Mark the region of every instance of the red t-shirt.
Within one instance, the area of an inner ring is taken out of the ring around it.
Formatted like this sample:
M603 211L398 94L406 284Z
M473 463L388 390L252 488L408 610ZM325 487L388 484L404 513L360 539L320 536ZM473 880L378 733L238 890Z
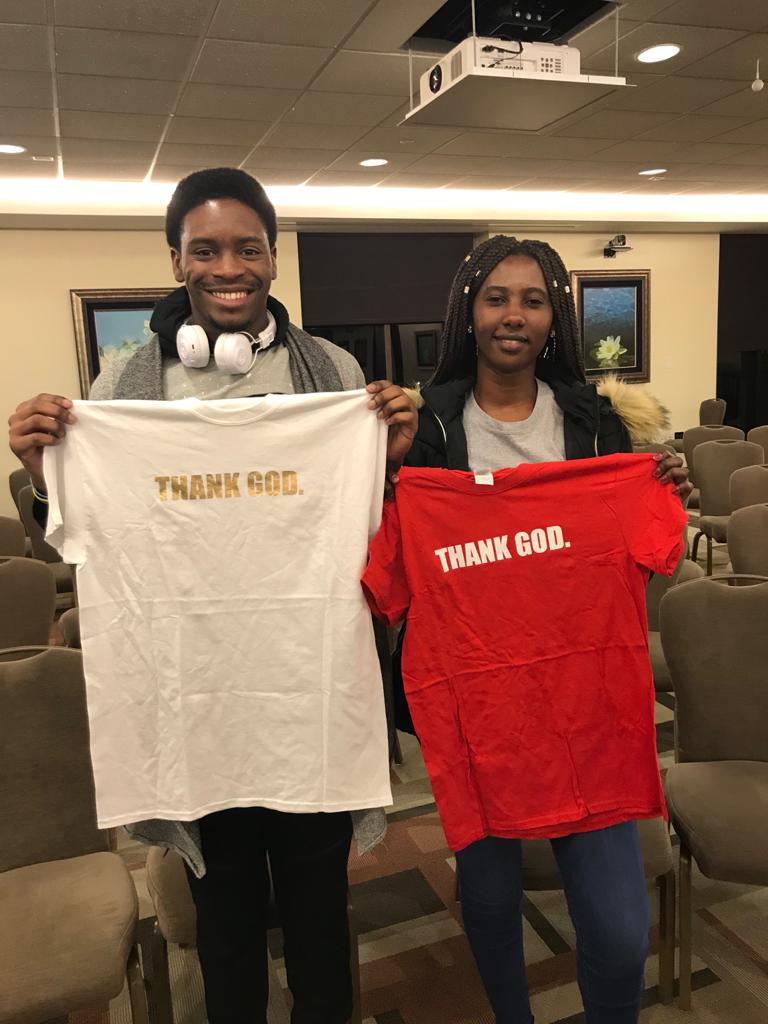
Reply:
M386 502L382 526L373 541L363 584L372 611L390 625L408 616L402 663L404 686L449 846L456 851L485 836L550 838L666 813L656 757L653 680L648 657L645 591L649 570L670 575L681 555L686 517L679 498L655 478L652 454L622 454L594 459L522 465L494 473L484 485L471 472L402 468L394 502Z

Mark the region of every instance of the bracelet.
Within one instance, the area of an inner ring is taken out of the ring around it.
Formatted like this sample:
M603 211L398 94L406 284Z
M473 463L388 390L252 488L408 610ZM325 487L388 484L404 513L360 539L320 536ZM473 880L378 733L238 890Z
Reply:
M41 493L33 484L32 487L33 497L38 501L44 504L49 504L49 499L47 493Z

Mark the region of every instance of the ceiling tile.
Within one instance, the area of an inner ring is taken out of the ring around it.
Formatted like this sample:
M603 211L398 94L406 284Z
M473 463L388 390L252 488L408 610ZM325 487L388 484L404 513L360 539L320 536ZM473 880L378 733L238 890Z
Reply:
M100 163L73 161L64 160L64 177L70 179L92 179L126 181L139 181L145 178L149 167L149 161L142 163L119 162L115 163Z
M192 117L214 117L223 116L229 119L272 121L285 112L300 94L295 90L264 88L253 88L188 83L175 113Z
M10 135L21 134L31 136L55 136L55 131L52 111L48 109L22 108L14 108L2 107L0 111L0 134L4 141L8 141ZM1 98L5 101L5 95Z
M117 140L158 142L167 119L161 115L123 114L89 111L75 111L61 110L60 115L61 137L92 139L112 139Z
M117 113L127 113L167 115L172 109L179 88L176 82L111 77L59 74L57 78L58 100L61 109L86 111L90 110Z
M146 160L147 166L155 153L155 143L97 139L61 139L63 159L80 164L97 164L126 162L135 164Z
M190 80L196 82L214 84L295 89L305 88L331 53L331 49L266 44L225 40L206 39Z
M577 159L591 156L610 145L610 140L585 138L544 137L524 134L467 132L437 149L438 153L453 153L461 155L522 157L527 158L572 158Z
M171 143L194 143L203 142L216 145L242 145L244 141L253 146L253 140L259 138L267 132L272 125L272 121L253 121L195 117L177 117L172 118L164 141Z
M751 123L723 133L717 139L717 143L733 143L764 144L768 143L768 117L763 119L752 121Z
M755 62L758 58L768 66L768 34L752 34L744 36L710 55L707 59L688 64L681 72L684 75L735 80L749 84L754 79Z
M419 154L402 152L389 153L378 150L361 149L357 147L342 154L328 169L335 171L340 170L358 172L363 171L381 176L403 169L411 165L420 158ZM382 158L388 160L388 164L383 167L363 168L359 166L361 161L370 158Z
M690 163L727 164L739 164L743 155L751 153L752 147L742 144L722 143L718 140L717 142L688 143L683 146L683 159Z
M122 0L118 2L100 2L93 0L54 0L56 25L109 30L175 34L196 36L202 33L216 5L216 0L162 0L162 4L154 0Z
M678 43L681 47L680 54L662 63L665 74L673 74L690 65L698 68L710 62L701 60L738 39L742 33L724 29L680 27L675 30L670 26L651 23L646 23L633 30L619 41L619 74L627 74L632 70L645 67L636 61L637 53L650 46L668 42ZM614 64L613 47L608 47L584 61L582 71L606 74L613 72ZM691 74L703 77L730 77L716 72L710 73L699 70L690 70ZM661 65L654 65L658 70Z
M431 188L438 188L448 184L456 178L452 174L422 174L414 173L409 170L390 175L380 183L380 187L403 187L414 188L418 187Z
M402 48L407 41L443 4L443 0L379 0L346 42L345 48L350 49L385 52L397 51Z
M197 163L201 166L209 167L224 166L236 166L243 161L252 147L247 140L243 140L242 146L234 146L199 144L163 143L158 156L158 161L167 164L176 164Z
M615 16L604 19L590 26L568 40L568 44L579 50L583 61L608 46L613 47L615 42L616 32L616 23ZM619 16L619 39L637 28L642 22Z
M342 92L363 90L367 93L400 97L402 101L407 101L409 96L409 63L406 55L380 54L368 54L341 50L329 63L312 84L313 90ZM420 75L434 64L433 58L414 58L414 82L417 89Z
M372 148L380 148L387 151L396 151L402 146L404 150L420 153L427 153L448 142L462 133L462 129L412 125L400 127L378 127L364 136L358 141L357 145Z
M618 90L611 94L609 105L616 109L646 111L666 111L670 113L688 113L731 94L738 88L738 84L728 80L693 78L685 78L678 76L643 76L643 83L636 88L629 88Z
M502 176L507 175L521 177L549 171L567 173L571 165L568 161L509 159L488 157L481 162L474 156L461 156L435 153L421 157L417 162L410 167L411 171L416 173L422 171L429 173L454 173L457 177L476 174L480 171L486 176Z
M299 98L283 120L288 123L311 124L342 124L369 127L377 125L397 108L399 100L393 97L360 93L339 93L307 91Z
M273 168L315 171L328 166L343 154L339 150L307 149L293 149L273 147L259 147L248 157L245 166L257 174L261 168Z
M347 148L359 139L364 133L364 128L357 126L335 125L298 125L281 123L277 125L266 141L269 146L292 148L335 148L340 149Z
M196 48L196 41L193 37L130 32L114 32L91 29L63 27L55 29L56 68L58 72L76 74L87 68L90 74L156 80L178 80L184 75Z
M677 179L688 179L696 181L708 180L736 182L740 181L749 182L768 177L768 171L759 166L755 167L740 165L717 165L702 163L686 163L682 162L676 163L672 162L668 164L669 175Z
M2 24L0 28L0 69L5 70L38 71L50 71L50 65L48 52L47 29L44 25Z
M270 169L266 169L263 173L258 176L259 182L267 187L271 185L278 186L290 186L303 184L312 172L305 171Z
M449 188L494 190L505 190L528 182L532 179L521 178L510 175L501 176L483 175L470 175L456 179L450 183Z
M758 31L768 26L768 14L763 0L740 0L740 2L725 4L720 0L678 0L656 14L653 20L657 22L667 24L736 29L747 31Z
M2 23L11 24L27 24L46 25L47 19L46 0L3 0L2 7L0 11Z
M58 171L58 165L56 161L49 163L39 163L28 161L23 165L23 169L20 169L20 164L14 164L10 161L0 158L0 178L17 177L23 177L44 178L48 179L57 177Z
M642 141L636 139L619 142L600 154L607 160L625 161L638 164L641 169L651 164L656 164L669 161L675 158L682 159L687 150L678 143Z
M154 167L151 178L152 181L162 181L176 183L183 178L196 171L201 169L205 166L200 163L196 163L184 165L156 163Z
M24 71L8 71L0 70L0 96L4 105L18 107L44 108L52 105L52 76L48 73Z
M671 120L673 115L663 112L602 110L596 113L589 114L581 120L573 121L566 127L557 129L553 134L572 137L584 138L627 139Z
M715 138L719 141L722 134L747 123L747 118L726 118L710 117L695 114L681 117L643 133L636 138L646 140L691 142L705 141Z
M768 167L768 145L751 145L741 152L738 158L738 163L744 166L752 166L756 165Z
M319 171L310 178L307 185L314 186L341 186L364 187L376 185L381 179L382 175L372 177L361 173L325 170Z
M281 43L314 46L335 46L342 42L370 6L370 0L335 0L331 3L319 3L315 0L259 0L258 4L250 0L220 0L208 34L212 38L247 40L265 43Z
M730 82L733 89L731 94L717 101L702 107L697 113L704 115L745 117L751 120L762 118L766 111L766 102L764 94L755 94L750 90L748 83ZM680 77L678 81L682 83L686 80Z
M644 21L652 19L665 8L669 6L672 0L626 0L622 4L622 16L625 12L629 18L636 20Z

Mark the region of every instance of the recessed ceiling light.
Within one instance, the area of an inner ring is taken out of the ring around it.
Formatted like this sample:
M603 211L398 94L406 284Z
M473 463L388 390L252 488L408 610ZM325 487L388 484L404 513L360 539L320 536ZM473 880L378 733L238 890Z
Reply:
M379 167L388 164L388 160L383 158L371 158L360 161L360 166L365 167Z
M26 152L26 148L21 146L10 144L0 144L0 153L7 154L18 154Z
M647 176L653 176L662 174L667 173L667 168L657 168L653 169L643 170L637 173L640 175Z
M54 162L56 157L51 156L32 156L32 162Z
M675 56L679 53L681 48L676 44L661 44L644 49L637 54L637 60L643 63L655 63L668 60Z

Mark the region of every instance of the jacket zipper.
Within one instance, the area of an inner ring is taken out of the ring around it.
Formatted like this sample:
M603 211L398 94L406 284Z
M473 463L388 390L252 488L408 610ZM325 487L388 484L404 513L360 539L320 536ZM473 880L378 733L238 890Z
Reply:
M427 407L435 419L439 426L441 431L444 443L446 462L448 461L448 452L447 435L445 427L440 418L431 408Z

